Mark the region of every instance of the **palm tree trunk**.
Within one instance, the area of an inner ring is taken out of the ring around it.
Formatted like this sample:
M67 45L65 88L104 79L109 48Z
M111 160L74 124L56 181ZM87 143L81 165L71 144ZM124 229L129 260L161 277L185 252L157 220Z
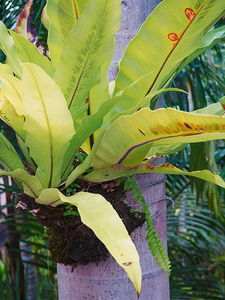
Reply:
M106 261L76 267L71 273L71 266L66 267L60 264L57 265L58 275L59 299L76 300L92 299L95 300L136 300L137 296L136 292L125 271L116 263L114 259L110 256ZM169 300L169 282L168 275L158 267L148 248L146 237L145 225L138 229L131 235L140 256L142 270L143 274L142 289L139 300ZM126 0L121 3L122 7L121 28L116 35L115 46L115 53L108 73L109 81L114 80L117 72L117 64L123 53L128 43L135 35L146 18L154 8L160 1L158 0ZM164 175L158 174L143 174L136 176L136 180L141 188L143 195L149 206L151 214L154 220L154 227L163 243L165 248L167 247L166 228L166 208ZM126 199L133 209L141 209L137 205L135 206L131 195L129 193ZM163 162L158 160L155 164Z
M115 80L118 70L118 61L121 59L126 48L131 39L135 36L143 23L148 16L161 1L162 0L126 0L121 2L122 9L121 20L121 27L116 34L115 39L115 45L114 56L111 62L110 67L108 73L108 77L109 81Z

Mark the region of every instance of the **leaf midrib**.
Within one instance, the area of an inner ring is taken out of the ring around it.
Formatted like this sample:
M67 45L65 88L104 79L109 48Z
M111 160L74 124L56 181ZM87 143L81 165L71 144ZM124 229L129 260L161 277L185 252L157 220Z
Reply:
M42 105L44 109L44 113L46 120L48 129L50 144L50 176L49 181L48 188L50 188L52 184L53 172L53 143L52 132L50 124L48 117L47 110L44 102L43 99L41 91L39 88L38 84L36 80L36 78L33 74L33 78L36 85L36 87L40 96L40 98ZM32 73L34 72L31 70Z
M194 136L204 134L213 133L217 131L215 130L213 131L208 132L203 131L205 132L188 133L186 133L175 135L165 136L158 138L149 140L135 145L129 148L121 158L116 163L116 164L120 164L129 154L130 152L136 148L147 144L150 143L164 139L176 138L188 136ZM225 131L220 131L220 133L225 133Z
M175 45L169 53L163 63L160 69L156 75L155 79L154 79L152 84L145 95L145 96L150 93L154 86L157 80L164 68L168 60L179 44L182 39L184 35L187 31L188 29L194 21L197 16L207 3L208 2L205 2L196 13L194 18L189 23L185 29L182 33L182 34L179 39Z
M83 68L77 82L77 84L74 90L72 97L68 106L69 110L70 109L74 99L79 86L81 80L83 75L88 62L90 56L93 49L94 45L95 42L100 29L100 26L102 23L103 18L106 7L108 0L106 0L102 13L101 18L96 31L95 36L93 39L87 55L86 58Z

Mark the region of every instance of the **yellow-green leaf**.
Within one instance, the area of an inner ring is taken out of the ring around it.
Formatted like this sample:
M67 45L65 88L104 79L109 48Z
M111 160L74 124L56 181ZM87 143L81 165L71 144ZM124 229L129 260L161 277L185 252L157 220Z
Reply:
M91 88L100 81L101 73L101 66L106 63L110 64L113 54L114 35L119 28L120 23L121 1L119 0L91 0L87 5L75 26L70 33L65 41L63 48L59 66L54 76L54 79L61 89L66 99L74 121L79 118L82 113L88 109L87 99L89 95Z
M23 116L24 114L23 104L22 95L22 81L17 78L14 76L7 73L1 71L0 74L0 79L3 83L2 93L11 103L15 108L16 112L19 116Z
M47 30L51 29L50 28L51 23L49 18L47 14L47 4L46 4L43 9L42 11L41 20L42 23Z
M102 128L106 128L117 119L122 116L125 115L130 115L134 113L142 108L149 107L154 98L160 96L160 95L169 91L181 92L186 93L186 91L176 88L164 88L151 92L146 96L145 97L140 99L138 98L133 98L133 94L135 93L137 88L138 88L139 80L137 81L132 84L127 88L121 92L116 95L120 95L120 100L116 104L110 111L106 116L104 119L104 123L102 127ZM144 81L144 78L140 79Z
M18 168L23 169L23 164L19 156L9 141L1 134L0 135L0 165L3 166L6 171L13 171Z
M23 128L24 124L24 116L19 116L16 112L15 108L12 104L5 96L0 93L0 118L8 125L13 128L16 133L24 140L25 140L26 133Z
M15 32L10 30L10 33L13 39L16 46L16 52L22 63L24 63L29 62L34 63L44 69L47 74L52 77L53 77L55 71L52 64L47 57L41 54L35 44L34 44L29 41L24 37L22 35L18 34Z
M15 154L19 156L17 153L15 149L8 139L0 132L0 145L6 148Z
M31 197L36 198L38 197L43 189L43 188L40 182L37 177L29 174L24 170L19 168L12 172L9 172L0 170L0 175L4 175L13 177L15 181L20 183L22 185L24 192L25 193Z
M114 95L118 92L124 89L138 79L145 75L151 70L152 72L149 76L147 82L140 82L140 87L132 97L142 97L154 89L160 88L160 84L167 78L172 75L185 58L199 48L203 34L225 14L224 0L184 0L180 1L174 0L163 0L156 8L153 12L146 20L137 35L129 44L120 64L120 70L117 77Z
M89 114L90 115L97 113L102 104L108 100L108 99L112 99L109 93L109 82L107 78L107 76L108 62L101 66L101 78L100 82L91 89L89 99L89 107L88 114L86 112L86 116ZM85 141L81 148L88 154L91 150L92 146L90 142L90 138ZM93 142L94 142L100 132L99 130L98 130L93 133Z
M193 111L194 113L202 115L221 115L224 111L224 110L221 104L223 103L214 103L210 105L209 105L206 107Z
M41 193L39 198L35 200L39 203L46 203L46 199L50 203L60 198L62 202L69 203L77 207L83 223L94 231L95 235L100 239L117 262L127 273L134 285L138 294L140 294L141 286L141 280L142 276L138 253L122 221L112 206L102 195L85 192L80 192L72 196L67 197L55 189L46 189Z
M47 5L47 14L48 18L45 17L44 20L47 20L47 27L50 21L50 26L48 38L48 47L49 45L51 59L54 66L56 68L58 67L64 42L68 36L70 32L75 25L83 10L89 0L48 0Z
M26 145L30 150L30 155L34 160L38 166L36 174L44 187L56 187L60 182L61 172L64 155L69 145L69 142L74 134L74 130L72 118L66 104L66 102L59 88L53 80L53 79L46 74L42 68L30 63L24 63L23 82L23 86L24 106L26 117L24 129L27 131L26 141Z
M1 63L0 64L0 72L6 73L12 75L13 75L13 73L12 69L9 65Z
M103 170L103 169L96 170L82 177L86 180L92 182L99 182L111 180L121 177L126 176L137 174L152 173L158 173L176 175L187 175L202 179L211 183L216 184L224 188L225 188L225 183L223 179L219 175L215 174L214 176L210 171L206 170L194 171L190 172L184 171L168 163L161 164L156 166L153 166L148 163L144 162L134 167L129 167L121 165L113 165Z
M8 32L6 27L3 22L0 21L0 48L5 54L7 58L7 62L12 69L15 74L21 78L22 76L22 64L19 58L16 54L16 47L14 43L13 39Z
M18 135L17 138L17 142L26 160L26 164L28 165L30 170L32 170L35 174L36 168L36 164L35 166L34 162L30 156L29 150L26 146L25 144L25 140L21 139Z
M74 181L81 175L87 171L87 170L91 165L95 156L95 154L98 148L98 145L100 142L104 133L104 129L98 136L92 149L88 156L84 161L84 162L76 167L69 175L66 181L66 187L68 186Z
M175 110L170 108L166 109L160 109L153 111L147 108L145 108L129 116L123 116L116 120L106 131L101 141L98 146L93 164L94 169L105 168L114 164L122 164L128 166L134 166L142 162L151 148L160 146L165 148L168 145L199 142L225 138L225 119L222 117L211 115L199 115ZM153 154L151 150L151 156Z

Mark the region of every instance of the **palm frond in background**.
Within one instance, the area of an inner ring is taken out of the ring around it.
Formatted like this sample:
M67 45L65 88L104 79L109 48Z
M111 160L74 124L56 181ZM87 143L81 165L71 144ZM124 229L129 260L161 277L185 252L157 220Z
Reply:
M209 50L202 54L187 66L183 71L178 74L173 83L174 86L181 88L189 93L188 95L183 93L170 92L165 95L165 105L174 107L181 110L188 111L196 110L216 102L225 95L225 40L222 41ZM225 146L224 141L213 142L197 143L188 146L186 150L182 150L179 154L173 155L167 158L168 162L174 163L177 159L177 166L191 171L195 169L208 169L214 173L217 172L225 179L225 170L223 162L223 158L225 151ZM195 190L197 205L200 201L203 206L206 199L211 210L217 216L221 215L221 199L224 198L224 192L219 188L212 184L204 182L200 179L195 178L187 179L183 177L174 177L168 176L167 188L170 188L170 196L174 197L190 184L194 192ZM213 156L216 150L217 157Z
M171 289L171 299L187 300L204 299L225 299L225 218L223 217L225 209L224 204L224 192L219 188L214 185L207 184L200 180L193 180L186 176L172 176L168 175L166 184L167 190L167 195L173 198L176 203L176 211L168 210L168 241L169 255L172 265L172 274L170 279ZM201 108L207 104L217 102L225 93L225 67L224 63L225 53L225 41L221 41L219 44L197 58L182 71L176 79L174 85L189 92L189 95L173 93L166 94L166 106L172 106L178 109L186 111L190 111ZM217 142L199 143L189 145L183 150L176 154L170 155L166 160L185 170L200 169L209 169L213 172L217 170L220 171L220 175L225 179L225 148L224 141Z
M225 265L225 218L215 219L212 215L210 209L204 208L196 207L196 201L189 187L183 194L179 196L176 202L176 211L168 210L168 218L167 222L168 230L168 235L169 255L172 266L172 274L170 279L171 289L171 299L200 299L204 300L209 299L225 299L225 279L224 275Z
M0 250L0 255L5 264L1 264L0 269L0 286L2 286L2 292L6 298L1 297L4 299L21 299L35 300L36 299L57 299L57 291L56 269L56 265L49 256L47 241L45 234L45 230L42 225L38 224L36 218L29 213L20 212L15 208L15 204L17 204L17 199L8 192L16 188L2 183L1 190L7 193L7 202L5 205L1 205L0 213L1 225L4 229L5 234L4 239L1 239ZM10 298L11 293L13 298ZM11 292L9 293L9 288Z

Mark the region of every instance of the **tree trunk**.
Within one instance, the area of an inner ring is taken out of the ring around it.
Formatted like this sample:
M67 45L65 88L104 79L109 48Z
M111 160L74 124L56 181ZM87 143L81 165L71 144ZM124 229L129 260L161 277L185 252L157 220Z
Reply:
M118 70L118 61L121 59L126 48L131 39L136 35L139 29L145 20L153 10L162 0L126 0L121 2L122 9L121 20L121 27L116 34L115 39L115 45L114 56L111 62L108 73L108 77L109 81L115 80Z
M83 300L87 299L100 300L137 300L137 295L133 285L126 273L116 262L111 256L105 262L91 263L85 266L78 266L71 273L71 266L66 267L60 264L57 266L58 272L59 299L75 300ZM169 279L167 274L159 268L151 254L147 244L145 226L138 228L131 236L137 248L140 258L143 275L142 282L142 288L139 300L169 300ZM160 1L158 0L128 0L122 2L121 29L117 32L115 42L115 53L108 73L109 81L114 80L118 69L117 64L121 58L129 41L133 38L146 18L154 8ZM141 188L144 197L149 206L151 214L154 220L154 227L157 231L158 235L163 243L165 248L167 247L166 230L166 219L165 180L165 175L157 174L144 174L136 176L136 180ZM135 204L130 194L128 194L126 199L133 209L140 210L139 206ZM156 160L153 164L162 163L162 161Z

